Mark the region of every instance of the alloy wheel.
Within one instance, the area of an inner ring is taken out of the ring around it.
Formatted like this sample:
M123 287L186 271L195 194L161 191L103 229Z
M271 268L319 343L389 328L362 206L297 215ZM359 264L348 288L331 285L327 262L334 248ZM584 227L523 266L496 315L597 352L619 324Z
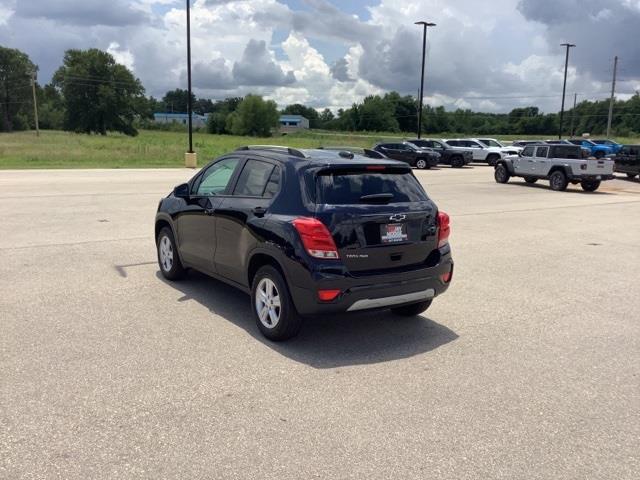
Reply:
M166 236L163 236L160 241L159 246L160 259L160 263L164 271L167 272L171 271L173 264L173 246L170 239Z
M278 290L274 282L268 278L263 278L258 284L255 297L255 306L260 322L267 328L272 329L276 327L280 319L281 311L281 302Z

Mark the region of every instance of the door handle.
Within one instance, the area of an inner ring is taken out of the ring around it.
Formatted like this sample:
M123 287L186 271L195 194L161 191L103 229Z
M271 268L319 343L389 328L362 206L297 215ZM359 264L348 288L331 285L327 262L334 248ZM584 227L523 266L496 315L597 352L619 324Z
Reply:
M254 208L253 207L252 211L255 216L260 217L264 216L266 212L266 209L262 207L259 206Z

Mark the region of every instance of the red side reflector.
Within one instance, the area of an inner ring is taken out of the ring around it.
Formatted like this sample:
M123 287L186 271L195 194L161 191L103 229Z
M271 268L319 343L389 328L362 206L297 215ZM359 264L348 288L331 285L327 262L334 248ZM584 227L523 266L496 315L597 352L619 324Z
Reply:
M366 167L366 170L375 171L382 171L386 169L386 167L381 165L370 165Z
M449 283L451 279L452 275L452 273L451 271L444 274L440 275L440 278L443 283Z
M444 212L438 212L438 248L442 247L448 243L448 239L450 235L450 217Z
M332 301L337 298L341 291L336 289L331 289L329 290L318 290L318 299L321 301L328 302Z

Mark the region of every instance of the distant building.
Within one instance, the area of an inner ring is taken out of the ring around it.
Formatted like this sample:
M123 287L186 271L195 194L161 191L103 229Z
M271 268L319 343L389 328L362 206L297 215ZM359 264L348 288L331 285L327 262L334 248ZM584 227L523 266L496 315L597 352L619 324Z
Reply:
M280 129L281 132L291 132L296 131L302 129L309 129L309 120L301 115L294 115L284 114L286 115L281 115L279 119Z
M188 119L189 117L187 113L154 113L154 123L179 123L184 125L188 125ZM193 113L192 116L192 124L194 128L204 127L208 121L206 116Z

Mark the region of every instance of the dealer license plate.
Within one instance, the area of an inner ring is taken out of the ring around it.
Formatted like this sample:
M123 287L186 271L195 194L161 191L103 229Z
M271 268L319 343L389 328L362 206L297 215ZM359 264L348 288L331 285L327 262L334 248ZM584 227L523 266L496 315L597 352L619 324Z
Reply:
M384 225L381 225L381 239L383 243L393 243L406 241L408 237L407 232L407 228L406 224L388 224Z

